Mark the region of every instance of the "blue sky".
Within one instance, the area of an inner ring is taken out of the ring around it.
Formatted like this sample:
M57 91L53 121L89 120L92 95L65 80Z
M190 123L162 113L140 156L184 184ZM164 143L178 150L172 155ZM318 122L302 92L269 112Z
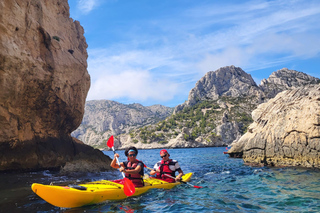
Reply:
M88 44L88 71L91 77L91 87L88 94L87 100L95 100L104 99L117 101L124 104L133 103L140 103L146 106L157 104L173 107L187 100L189 92L200 78L210 71L214 71L221 67L232 65L240 67L254 78L258 85L263 78L268 78L271 73L285 67L302 72L320 78L320 1L316 0L268 1L259 0L249 1L226 0L222 1L206 0L69 0L71 18L79 21L84 28L86 40Z

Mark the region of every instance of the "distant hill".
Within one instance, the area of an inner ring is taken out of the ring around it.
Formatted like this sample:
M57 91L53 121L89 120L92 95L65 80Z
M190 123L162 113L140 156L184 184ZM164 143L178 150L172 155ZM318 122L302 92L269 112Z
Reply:
M85 105L85 113L81 125L72 134L72 136L77 138L87 144L96 147L105 146L105 141L112 135L117 135L129 132L147 125L153 124L165 119L167 117L172 114L174 108L167 107L160 105L154 105L145 107L140 104L122 104L114 101L106 100L95 100L93 101L87 101Z
M123 118L125 108L122 108L122 113L118 114L114 114L107 113L107 109L103 110L106 116L102 116L100 110L90 110L91 116L86 115L88 110L86 110L84 121L78 129L78 135L79 139L85 142L95 140L96 144L100 144L104 145L105 140L112 134L116 135L116 143L118 148L124 148L134 144L137 148L188 147L223 146L231 144L235 139L239 139L246 131L248 126L252 122L251 113L259 104L263 103L272 98L281 91L306 85L319 83L319 79L298 71L290 70L285 68L272 73L268 79L263 79L259 87L254 81L251 76L238 67L232 66L227 66L214 71L209 72L197 82L194 88L189 93L188 100L184 103L175 107L174 112L171 108L160 116L150 122L142 122L149 120L145 118L136 122L130 123L128 118ZM112 117L123 122L114 122L113 128L105 129L102 135L102 128L88 131L89 124L89 120L95 120L96 127L103 125L107 117ZM86 109L89 108L86 104Z

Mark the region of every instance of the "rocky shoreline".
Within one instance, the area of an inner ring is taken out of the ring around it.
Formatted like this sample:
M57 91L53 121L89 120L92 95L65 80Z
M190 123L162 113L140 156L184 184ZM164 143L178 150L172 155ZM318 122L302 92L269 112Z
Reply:
M232 143L232 148L227 152L231 155L237 155L242 156L244 162L253 165L275 166L279 167L286 166L297 166L313 168L320 168L320 84L312 85L282 92L266 103L260 105L257 109L252 112L252 116L254 121L249 127L247 132L238 140Z

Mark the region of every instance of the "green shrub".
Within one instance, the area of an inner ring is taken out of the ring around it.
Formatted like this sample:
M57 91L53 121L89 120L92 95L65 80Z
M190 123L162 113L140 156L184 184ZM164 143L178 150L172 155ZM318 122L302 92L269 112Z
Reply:
M185 140L189 140L189 135L188 134L184 134L184 138Z
M60 38L57 36L53 36L52 38L58 41L60 41Z
M164 140L158 142L161 144L167 144L168 142Z
M138 141L139 140L135 139L133 141L134 144L138 143Z

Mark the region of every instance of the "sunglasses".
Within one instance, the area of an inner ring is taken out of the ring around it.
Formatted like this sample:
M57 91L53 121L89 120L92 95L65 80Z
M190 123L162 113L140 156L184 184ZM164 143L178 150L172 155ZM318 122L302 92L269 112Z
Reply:
M159 157L163 158L167 156L167 154L166 154L162 156Z
M135 157L137 155L135 154L130 154L127 156L131 157Z

